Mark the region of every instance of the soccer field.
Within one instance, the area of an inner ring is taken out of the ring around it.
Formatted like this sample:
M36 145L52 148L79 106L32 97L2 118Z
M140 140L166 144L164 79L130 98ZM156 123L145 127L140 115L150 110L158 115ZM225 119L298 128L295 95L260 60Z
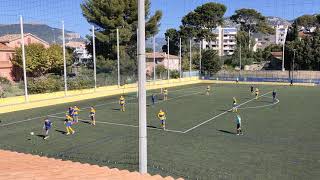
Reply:
M241 85L211 84L211 94L206 97L205 92L207 84L192 85L169 88L169 97L167 101L162 101L159 94L157 104L147 107L148 133L148 171L152 174L159 173L164 176L168 175L190 179L317 179L320 175L320 124L319 120L320 94L320 87L297 87L256 85L260 90L260 98L256 100L250 92L250 85ZM138 170L138 108L136 93L125 94L127 103L126 112L120 112L118 102L119 96L107 97L76 102L3 114L0 115L0 148L58 158L131 170ZM77 132L73 135L66 136L63 121L68 107L76 105L80 108L80 122L72 127ZM232 107L232 97L236 97L239 105L239 114L241 115L244 135L239 137L235 133L235 114L229 111ZM53 121L53 126L49 140L43 140L43 120L47 116ZM167 131L160 129L160 123L156 116L161 108L167 113ZM97 125L93 127L89 123L89 106L94 106L97 112L96 117ZM271 91L277 89L278 99L273 103ZM160 93L160 90L147 91L148 97L148 103L151 104L150 94L155 93ZM34 137L29 133L34 132Z

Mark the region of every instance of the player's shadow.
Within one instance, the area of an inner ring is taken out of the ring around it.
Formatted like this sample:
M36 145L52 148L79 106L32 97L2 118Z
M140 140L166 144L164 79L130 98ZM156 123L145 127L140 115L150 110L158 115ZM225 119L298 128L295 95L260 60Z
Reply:
M159 129L163 129L162 128L156 127L157 126L147 125L147 128Z
M230 134L236 134L236 133L225 130L217 130L220 132Z
M87 124L91 124L92 123L88 121L80 120L81 123Z
M118 108L112 108L113 111L120 111L122 109Z
M45 135L39 134L35 136L42 138L45 138Z
M54 131L58 132L62 134L66 134L66 132L61 130L56 130Z

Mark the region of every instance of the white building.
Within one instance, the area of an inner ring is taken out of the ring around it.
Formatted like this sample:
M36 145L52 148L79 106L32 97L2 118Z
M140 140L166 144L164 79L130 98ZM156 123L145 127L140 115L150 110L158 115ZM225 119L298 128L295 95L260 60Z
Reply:
M276 35L276 44L281 45L283 45L285 42L288 30L288 26L284 25L279 25L275 27L276 32L275 37Z
M232 55L234 52L236 48L236 41L237 29L235 28L223 28L220 26L214 30L214 33L217 35L216 40L217 41L206 42L208 41L203 40L202 44L203 44L202 48L205 49L213 49L218 51L219 56L230 55Z

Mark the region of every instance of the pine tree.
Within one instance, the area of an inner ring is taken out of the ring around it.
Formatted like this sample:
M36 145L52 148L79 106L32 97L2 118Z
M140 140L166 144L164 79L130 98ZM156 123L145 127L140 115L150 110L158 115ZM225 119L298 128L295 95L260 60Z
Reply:
M86 0L81 5L83 15L89 23L95 26L96 44L96 53L99 59L107 61L117 59L116 44L117 46L116 29L119 28L120 43L122 56L127 57L122 60L122 68L129 70L135 71L136 68L132 67L136 64L135 60L137 45L136 39L137 33L138 15L137 0ZM150 17L150 0L145 0L146 4L145 8L146 12L146 37L149 37L154 34L158 33L159 23L162 16L161 11L156 11L154 15ZM92 42L87 46L90 53L92 50ZM124 66L130 66L130 68Z

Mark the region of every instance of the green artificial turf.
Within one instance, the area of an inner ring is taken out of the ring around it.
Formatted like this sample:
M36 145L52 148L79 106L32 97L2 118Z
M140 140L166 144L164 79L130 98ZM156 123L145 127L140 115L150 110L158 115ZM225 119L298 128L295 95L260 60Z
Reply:
M210 96L204 95L207 84L199 84L173 88L169 88L169 100L164 102L159 94L157 104L147 107L148 135L148 171L152 174L160 174L164 176L182 177L188 179L285 179L317 179L320 174L320 124L319 120L320 94L320 87L308 87L258 86L263 96L257 100L253 100L254 96L249 91L251 86L243 85L212 85ZM5 149L101 165L123 169L138 170L138 144L138 106L135 93L125 95L128 103L126 112L119 112L118 96L95 99L4 114L0 115L0 148ZM73 126L76 133L68 136L64 135L65 130L63 119L68 106L78 105L81 109L80 116L81 122ZM239 104L245 103L239 107L239 113L242 118L244 136L235 135L235 113L227 112L232 106L232 97L236 97ZM43 140L43 119L49 115L54 124L48 140ZM167 113L167 131L161 130L156 115L161 108ZM94 128L84 120L90 120L88 106L96 106L97 116L96 114L97 124ZM279 103L273 104L270 91L277 89ZM150 94L159 92L159 90L148 91L148 103L151 103ZM34 137L29 133L34 132Z

